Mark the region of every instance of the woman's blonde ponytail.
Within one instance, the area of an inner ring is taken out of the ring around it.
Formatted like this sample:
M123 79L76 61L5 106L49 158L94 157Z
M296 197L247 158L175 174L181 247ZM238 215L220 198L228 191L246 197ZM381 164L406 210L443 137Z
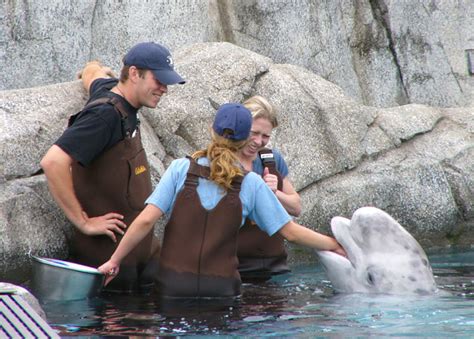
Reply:
M232 181L236 176L243 176L244 172L236 153L247 144L247 140L235 141L222 137L211 131L212 140L206 149L195 152L191 157L196 160L201 157L207 157L210 162L210 179L226 190L230 189Z

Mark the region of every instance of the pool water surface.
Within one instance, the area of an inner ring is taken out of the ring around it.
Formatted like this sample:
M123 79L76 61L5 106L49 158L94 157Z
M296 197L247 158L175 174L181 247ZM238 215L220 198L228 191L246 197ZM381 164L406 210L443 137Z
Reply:
M474 250L464 252L429 255L440 293L432 296L404 296L353 294L335 294L319 263L294 266L291 273L276 277L262 284L243 284L241 300L233 305L201 305L193 304L171 307L160 304L153 295L127 296L105 294L99 298L64 303L60 302L42 303L50 324L61 336L142 336L191 335L205 337L219 335L236 337L245 336L254 337L277 336L305 337L330 336L372 336L376 337L395 336L474 337Z

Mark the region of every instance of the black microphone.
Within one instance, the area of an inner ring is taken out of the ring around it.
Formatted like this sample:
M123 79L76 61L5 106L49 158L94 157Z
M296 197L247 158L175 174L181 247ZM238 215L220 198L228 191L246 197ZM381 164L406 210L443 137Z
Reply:
M264 167L268 166L269 165L275 165L275 161L274 156L272 151L267 149L266 149L259 151L259 156L261 160Z

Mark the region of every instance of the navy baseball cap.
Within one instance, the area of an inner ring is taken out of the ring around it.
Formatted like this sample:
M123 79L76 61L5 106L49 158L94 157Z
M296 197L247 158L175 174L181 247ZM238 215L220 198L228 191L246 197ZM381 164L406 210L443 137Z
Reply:
M143 43L139 43L131 48L125 56L123 62L125 66L135 66L138 68L151 70L157 80L165 85L184 84L185 81L174 69L173 61L170 53L167 48L157 43L151 42L145 42Z
M245 140L249 136L252 123L252 119L251 112L241 104L235 103L227 103L220 106L216 114L212 129L219 135L228 139L231 139L235 141Z

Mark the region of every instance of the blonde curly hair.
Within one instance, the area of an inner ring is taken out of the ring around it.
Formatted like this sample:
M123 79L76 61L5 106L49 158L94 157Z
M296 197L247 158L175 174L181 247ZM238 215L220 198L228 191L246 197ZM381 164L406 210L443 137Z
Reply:
M230 189L233 179L238 176L244 176L244 171L240 164L237 152L247 144L248 140L234 141L218 135L213 131L211 131L211 142L206 149L200 150L192 154L192 158L195 160L202 157L208 157L210 164L210 179L226 190Z

